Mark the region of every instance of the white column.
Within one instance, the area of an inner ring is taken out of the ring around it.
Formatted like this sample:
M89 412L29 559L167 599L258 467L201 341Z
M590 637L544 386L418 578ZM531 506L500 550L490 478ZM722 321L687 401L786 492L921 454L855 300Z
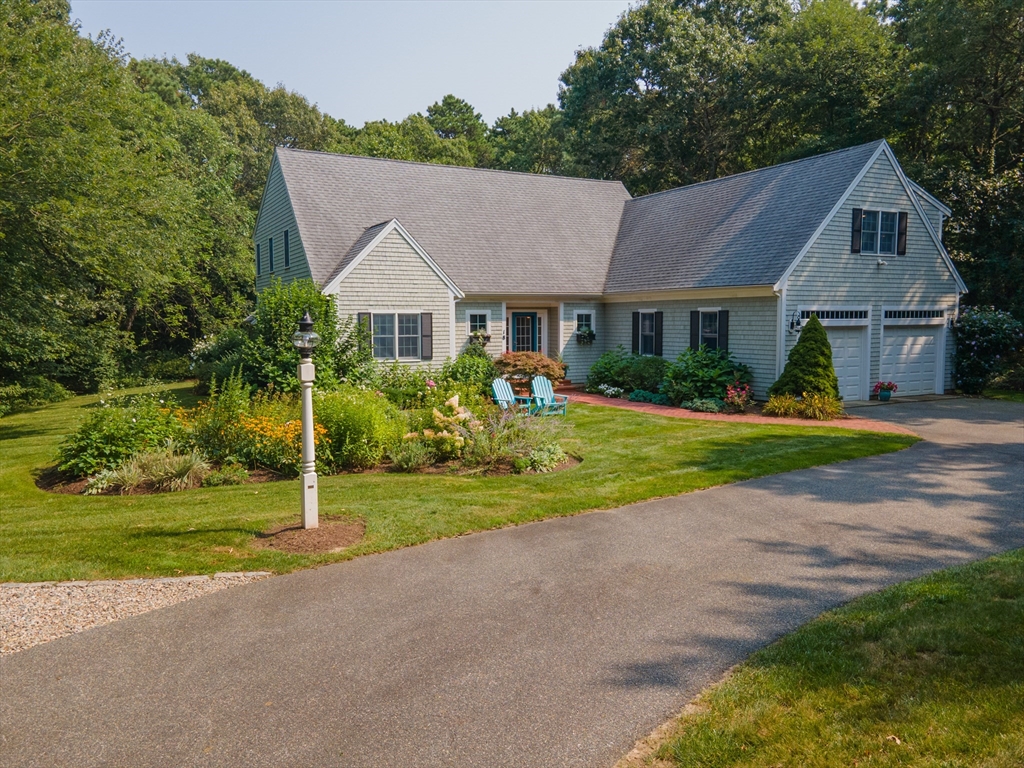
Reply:
M301 506L302 512L302 524L304 529L318 528L318 485L315 467L315 452L312 395L312 387L315 376L315 367L310 358L302 358L298 368L298 377L301 384L302 426Z

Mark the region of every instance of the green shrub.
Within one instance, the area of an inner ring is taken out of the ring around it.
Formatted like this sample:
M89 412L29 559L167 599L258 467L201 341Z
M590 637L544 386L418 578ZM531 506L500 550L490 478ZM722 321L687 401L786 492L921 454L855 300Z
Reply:
M248 385L262 389L272 384L277 391L290 392L299 390L296 371L300 356L290 341L300 319L307 309L322 340L314 353L319 388L332 389L341 382L371 382L376 374L367 329L358 327L352 319L339 320L332 297L324 296L313 280L297 280L286 284L275 278L260 292L251 322L242 328L224 332L215 338L202 340L193 349L193 366L202 391L214 377L221 381L235 369Z
M671 405L669 397L663 394L638 389L631 392L628 398L632 402L650 403L658 405Z
M553 384L557 384L565 377L566 367L564 363L536 352L505 352L494 363L500 374L510 379L529 381L538 376L543 376L549 379Z
M747 366L734 360L729 353L719 350L710 350L702 345L697 349L686 349L668 369L662 389L672 403L679 404L701 399L715 399L723 402L727 394L728 387L737 383L748 384L752 381L751 371Z
M625 369L623 383L619 385L626 391L640 390L659 392L668 372L669 362L661 357L651 356L631 355L628 359L628 363Z
M819 393L806 393L799 403L798 414L805 418L825 421L837 419L842 416L844 411L842 401L830 395Z
M666 376L669 365L668 361L660 357L628 354L620 344L616 349L602 354L590 369L586 383L586 391L591 392L599 392L601 386L606 386L620 388L627 392L638 390L653 392L659 391Z
M459 355L454 361L450 360L445 363L435 380L439 384L447 382L465 387L474 387L480 395L488 393L492 382L499 376L499 372L490 356L485 351L483 356L468 350L475 350L482 349L477 345L470 345L467 351Z
M782 417L793 417L799 415L799 403L794 395L787 393L769 396L769 399L762 409L763 415Z
M597 393L602 386L623 389L622 383L625 377L625 371L628 366L629 356L625 349L622 345L618 345L616 349L605 352L594 362L588 373L585 387L586 391Z
M955 375L957 388L968 394L980 394L994 378L1011 369L1017 353L1024 351L1024 326L1011 315L991 307L969 307L962 310L954 325L955 343Z
M567 455L558 443L550 443L538 447L531 451L528 457L529 468L539 473L544 473L552 471L568 459Z
M812 315L801 331L798 342L790 352L782 375L768 390L768 396L787 393L798 396L808 393L829 395L834 398L840 399L837 379L832 360L832 350L825 331L816 315Z
M320 393L314 405L315 421L324 428L329 444L330 465L337 469L366 469L378 465L391 450L397 445L406 427L405 418L387 398L375 391L361 390L351 386L342 386L337 392Z
M243 484L249 480L249 473L241 464L235 463L228 463L223 465L220 469L213 471L204 478L202 482L202 487L209 487L230 486Z
M242 417L248 415L250 410L250 387L242 379L239 371L230 371L225 379L212 378L209 383L210 397L187 414L186 421L189 431L188 442L213 459L231 461L243 458L243 445L247 439L241 423Z
M191 374L198 380L197 391L202 394L208 394L214 382L222 382L234 375L241 377L241 372L244 366L244 348L249 337L245 330L237 329L228 329L212 337L205 337L194 344L191 355Z
M167 440L180 440L184 435L184 427L171 403L155 395L142 395L108 401L101 400L99 405L74 433L65 438L58 450L58 467L76 477L83 478L102 470L115 468L137 453L165 444Z
M436 458L432 446L425 441L414 439L404 440L397 446L389 451L388 456L395 470L402 472L413 472L431 465L436 462Z
M21 382L0 386L0 417L15 412L34 407L65 400L71 397L72 393L60 384L49 380L41 376L28 376Z
M698 412L719 413L723 411L725 407L724 401L714 398L697 398L691 401L685 401L679 407Z

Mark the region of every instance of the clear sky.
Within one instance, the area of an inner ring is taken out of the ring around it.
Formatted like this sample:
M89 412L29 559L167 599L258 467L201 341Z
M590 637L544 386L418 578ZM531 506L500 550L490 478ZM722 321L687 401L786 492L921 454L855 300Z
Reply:
M628 0L498 0L359 2L247 0L72 0L72 18L80 21L83 36L110 29L134 58L185 56L192 52L229 61L270 86L280 83L304 95L324 111L357 127L372 119L400 120L451 93L471 103L489 124L514 108L520 111L556 101L559 75L574 59L575 49L599 45L606 31L629 6Z

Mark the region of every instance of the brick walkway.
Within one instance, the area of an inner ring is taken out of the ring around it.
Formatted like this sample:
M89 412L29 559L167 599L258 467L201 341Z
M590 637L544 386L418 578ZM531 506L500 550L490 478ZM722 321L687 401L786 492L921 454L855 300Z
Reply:
M600 395L581 392L576 390L561 390L560 393L569 395L570 402L612 407L669 417L699 420L791 425L814 427L833 427L868 431L916 435L913 431L895 424L848 415L843 419L825 422L813 420L771 417L749 414L721 414L696 412L669 406L663 406L646 403L638 403L623 399L608 398Z

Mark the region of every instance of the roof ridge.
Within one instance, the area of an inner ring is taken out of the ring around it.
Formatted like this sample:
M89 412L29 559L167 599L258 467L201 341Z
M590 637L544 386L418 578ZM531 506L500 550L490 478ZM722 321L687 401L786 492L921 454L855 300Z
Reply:
M284 150L288 152L303 153L324 156L350 158L362 160L370 160L391 163L397 163L415 166L481 172L535 178L552 179L587 182L625 186L620 180L606 179L595 179L587 177L581 177L505 170L501 169L483 168L472 166L453 165L379 157L373 156L313 150L281 146L276 146L275 150Z
M629 202L644 200L654 197L706 185L714 184L739 177L768 171L787 166L819 159L871 146L876 146L886 140L882 138L874 141L830 151L825 153L809 156L764 167L741 172L703 181L659 191L636 197L632 197Z

